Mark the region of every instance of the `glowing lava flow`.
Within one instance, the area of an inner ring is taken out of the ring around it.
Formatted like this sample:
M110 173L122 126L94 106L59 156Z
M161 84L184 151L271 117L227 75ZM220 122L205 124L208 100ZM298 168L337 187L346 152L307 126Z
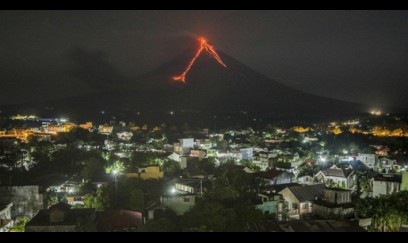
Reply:
M227 67L226 65L221 59L215 50L214 46L213 46L209 44L207 39L203 37L199 37L197 40L199 41L200 45L195 55L191 60L186 68L182 74L178 76L172 76L173 80L181 81L182 82L186 83L185 79L187 74L196 60L203 50L207 51L211 56L217 60L220 64L226 68Z

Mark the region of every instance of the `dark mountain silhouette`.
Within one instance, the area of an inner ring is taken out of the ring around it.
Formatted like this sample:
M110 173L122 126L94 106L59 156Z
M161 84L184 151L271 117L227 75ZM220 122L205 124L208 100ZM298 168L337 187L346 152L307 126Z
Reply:
M58 114L65 114L80 117L85 117L99 114L103 110L109 111L115 115L128 113L133 114L138 112L149 114L153 117L173 111L185 111L213 116L215 114L242 112L298 117L309 116L332 117L369 111L369 106L320 97L300 91L275 81L257 72L221 51L217 51L227 67L226 69L210 56L203 52L187 75L187 84L172 80L171 77L181 73L193 55L193 52L188 51L157 69L146 74L129 84L127 89L111 89L91 94L44 102L37 104L25 104L2 108L8 111L43 111L46 106L48 112Z

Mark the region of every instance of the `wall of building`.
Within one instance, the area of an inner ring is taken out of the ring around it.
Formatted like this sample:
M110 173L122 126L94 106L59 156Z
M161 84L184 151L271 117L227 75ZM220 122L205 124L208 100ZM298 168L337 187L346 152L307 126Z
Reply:
M348 218L353 216L354 214L354 209L353 207L345 208L340 207L342 206L334 207L328 207L323 205L315 204L314 205L313 210L313 214L318 216L324 219L333 219Z
M173 211L178 215L182 215L186 212L188 211L195 206L195 195L182 195L184 196L178 195L174 195L176 196L162 196L161 199L161 204L169 208Z
M303 176L298 178L298 183L307 185L311 185L315 184L314 181L313 177L309 176Z
M260 210L261 211L266 214L275 214L277 213L277 209L278 201L266 201L261 204L256 205L256 209Z
M385 181L374 181L373 184L373 197L376 197L380 195L387 195L391 194L395 192L399 192L400 190L401 183L397 182Z
M329 190L325 190L324 192L324 196L327 202L329 202L335 204L339 204L350 203L351 201L351 193L348 191Z
M189 193L195 193L195 191L193 187L178 183L175 184L175 189Z
M378 158L378 156L374 154L359 154L357 158L356 159L361 161L362 162L368 167L371 169L374 169L375 166Z
M0 193L1 197L0 200L3 200L8 203L12 202L13 206L11 212L11 217L14 218L17 216L26 216L30 219L37 214L39 210L44 209L44 205L43 194L40 194L39 190L39 186L11 186L13 187L5 186L0 186Z
M401 191L404 190L408 190L408 171L404 171L402 174L402 180L401 187Z
M299 208L299 204L300 202L298 200L288 188L286 188L280 192L278 193L281 194L283 196L284 200L288 202L288 210L300 209ZM295 205L293 204L296 204L296 208L292 207Z

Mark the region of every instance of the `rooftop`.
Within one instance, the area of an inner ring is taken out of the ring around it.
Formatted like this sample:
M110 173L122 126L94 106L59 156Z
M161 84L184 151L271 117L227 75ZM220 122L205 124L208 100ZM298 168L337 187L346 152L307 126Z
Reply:
M359 226L359 222L350 220L315 220L313 221L290 221L287 223L287 227L286 231L289 232L367 232L363 228Z
M70 209L67 211L65 213L64 221L60 222L50 222L50 210L40 210L39 213L26 224L26 227L31 226L47 226L76 225L78 217L79 218L83 218L90 217L95 211L95 209L91 209L85 208L87 209Z
M316 185L308 185L294 186L288 187L289 189L300 202L307 201L311 201L316 199L316 197L323 197L324 191L325 187L326 188L325 184L318 184Z
M121 231L134 229L143 225L143 220L142 213L137 211L125 210L112 210L110 211L100 212L98 216L97 225L98 230L106 232L115 231Z
M341 163L339 167L335 165L334 165L327 169L321 171L326 176L331 176L336 177L347 178L353 171L351 165L342 164Z
M378 174L378 175L374 177L374 181L381 181L394 182L401 183L402 181L402 176L397 174Z

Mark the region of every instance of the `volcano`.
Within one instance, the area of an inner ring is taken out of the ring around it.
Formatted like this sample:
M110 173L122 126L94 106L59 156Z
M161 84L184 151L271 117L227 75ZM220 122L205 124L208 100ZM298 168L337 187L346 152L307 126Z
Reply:
M197 50L189 50L158 68L134 80L125 87L119 87L113 90L109 89L96 93L35 104L25 104L11 107L14 112L32 110L37 112L45 107L57 114L75 115L80 117L92 114L98 114L103 110L109 111L113 114L132 113L156 114L167 114L171 111L188 111L212 116L218 114L240 112L262 114L273 114L279 116L292 116L302 117L306 116L335 117L369 111L369 106L312 95L295 89L273 80L243 64L234 58L217 49L218 56L224 65L220 65L219 61L210 53L204 51L198 55L185 78L188 82L181 82L174 79L175 75L182 73L196 54ZM10 106L2 110L11 110Z

